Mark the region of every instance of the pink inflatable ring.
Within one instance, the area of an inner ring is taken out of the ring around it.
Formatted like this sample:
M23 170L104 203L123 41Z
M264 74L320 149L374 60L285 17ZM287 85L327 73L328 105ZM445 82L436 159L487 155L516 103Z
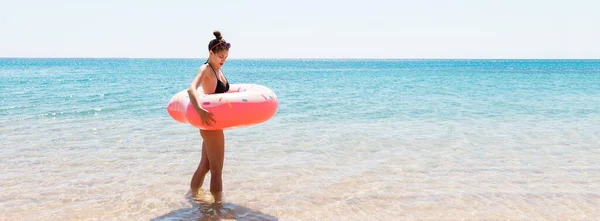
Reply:
M198 114L189 100L187 90L181 91L174 95L167 105L167 110L170 116L175 120L182 123L188 123L197 128L205 130L219 130L239 128L259 124L268 120L276 113L278 106L278 101L274 92L270 89L264 86L255 84L230 84L230 88L228 92L219 94L203 94L202 89L198 88L197 96L202 107L212 113L215 121L211 126L203 125Z

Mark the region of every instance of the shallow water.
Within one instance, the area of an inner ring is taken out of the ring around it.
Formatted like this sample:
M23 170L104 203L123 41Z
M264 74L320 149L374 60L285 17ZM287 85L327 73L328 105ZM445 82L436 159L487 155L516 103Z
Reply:
M0 137L2 141L0 169L0 220L166 220L222 218L244 220L444 220L553 219L593 220L600 216L600 95L600 61L588 60L533 61L479 60L364 60L234 60L227 63L224 71L231 83L258 83L272 88L281 100L278 112L268 123L226 132L223 205L214 209L208 201L194 201L189 192L189 181L200 159L201 140L197 130L168 118L165 108L170 96L188 86L201 60L168 59L0 59ZM208 188L210 178L208 174L204 187Z

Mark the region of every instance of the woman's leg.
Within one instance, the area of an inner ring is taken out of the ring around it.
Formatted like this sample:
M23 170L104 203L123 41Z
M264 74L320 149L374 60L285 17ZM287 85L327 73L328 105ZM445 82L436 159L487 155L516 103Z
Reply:
M206 151L206 143L204 140L202 143L201 160L192 178L190 185L190 187L193 193L196 193L198 189L200 189L202 186L206 175L210 169L210 165L208 157Z
M205 130L201 130L201 134L203 138L206 143L206 151L210 169L211 174L211 178L210 191L214 194L222 192L222 172L224 160L224 134L222 130L217 130L211 131Z

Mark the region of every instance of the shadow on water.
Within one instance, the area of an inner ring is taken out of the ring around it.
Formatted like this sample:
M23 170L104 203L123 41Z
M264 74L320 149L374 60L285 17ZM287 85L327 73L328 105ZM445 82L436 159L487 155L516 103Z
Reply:
M268 220L266 221L280 220L276 217L265 214L259 211L256 211L249 208L234 204L225 202L217 204L213 203L212 200L207 199L207 194L201 192L200 196L194 196L188 191L186 198L192 207L188 208L184 208L172 211L164 215L151 219L151 221L180 220L198 220L196 221L213 220Z

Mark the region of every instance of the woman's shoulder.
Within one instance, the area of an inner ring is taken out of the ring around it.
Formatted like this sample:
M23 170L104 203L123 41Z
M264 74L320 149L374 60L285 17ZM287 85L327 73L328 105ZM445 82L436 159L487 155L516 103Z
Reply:
M209 65L205 63L201 65L200 66L198 70L200 71L198 72L202 72L206 70L208 66Z
M207 65L209 64L204 64L200 66L198 70L198 74L200 74L202 78L212 78L216 76L213 74L211 68Z
M199 74L203 74L203 75L208 72L209 68L206 67L209 65L205 64L203 64L199 67L198 72Z

